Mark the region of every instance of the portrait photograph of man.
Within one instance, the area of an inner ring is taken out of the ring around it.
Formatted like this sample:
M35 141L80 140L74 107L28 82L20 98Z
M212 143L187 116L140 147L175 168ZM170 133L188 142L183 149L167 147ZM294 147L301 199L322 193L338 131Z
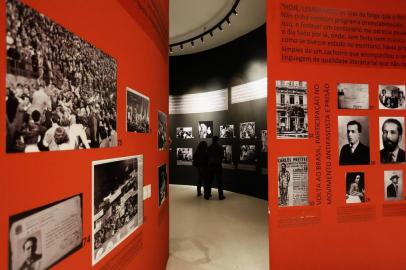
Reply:
M385 187L384 192L385 196L385 200L402 200L404 199L403 192L403 171L399 170L394 170L396 171L389 170L391 171L384 171L384 183Z
M368 117L364 116L339 116L338 120L339 134L339 147L340 151L339 158L339 165L366 165L370 163L369 135L369 128Z
M405 162L405 153L404 149L405 143L403 135L404 125L404 117L380 117L379 121L381 129L380 130L381 139L380 144L380 159L381 163L400 163Z

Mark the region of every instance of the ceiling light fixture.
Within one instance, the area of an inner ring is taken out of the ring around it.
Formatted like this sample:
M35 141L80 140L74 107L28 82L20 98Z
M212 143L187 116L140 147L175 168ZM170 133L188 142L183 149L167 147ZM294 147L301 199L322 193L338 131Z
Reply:
M173 53L173 49L179 46L181 51L182 50L183 50L185 44L190 43L194 48L194 43L195 41L200 39L203 44L204 42L204 36L209 34L213 39L214 35L213 33L217 28L221 31L223 31L223 23L226 22L229 26L231 23L230 18L234 13L234 15L238 15L237 11L237 7L240 1L241 0L235 0L235 1L229 12L226 15L226 16L215 25L209 29L205 27L202 29L207 30L203 32L203 33L183 41L178 42L171 44L169 44L169 49L170 53Z

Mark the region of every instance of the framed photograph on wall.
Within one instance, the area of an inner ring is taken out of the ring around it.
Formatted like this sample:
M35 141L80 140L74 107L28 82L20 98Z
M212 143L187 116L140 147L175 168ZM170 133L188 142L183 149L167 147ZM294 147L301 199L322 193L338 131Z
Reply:
M167 196L167 188L168 184L167 177L167 168L166 163L158 167L158 205L161 206Z
M199 130L199 138L204 138L202 139L208 138L212 138L213 136L213 121L199 121L198 132Z
M369 84L342 83L338 83L337 87L338 109L369 109Z
M240 123L240 139L254 139L255 137L255 122L243 122L245 123Z
M137 229L143 222L143 155L132 156L101 160L92 162L93 167L92 174L92 193L93 197L92 212L92 265L94 265L109 253Z
M379 109L396 110L401 110L406 108L405 95L405 85L379 85Z
M403 183L403 171L401 170L385 170L384 173L384 192L385 200L404 200Z
M177 148L176 156L177 164L178 165L190 165L191 167L193 160L193 152L192 148Z
M6 5L7 27L6 48L7 52L6 73L6 153L27 153L45 151L73 150L94 148L113 147L117 146L117 84L116 80L117 72L117 64L113 58L49 18L19 1L8 0Z
M128 87L126 88L127 98L127 132L145 133L149 133L150 125L149 110L150 112L150 98Z
M233 138L234 136L234 125L220 125L220 138Z
M160 111L158 111L158 150L160 150L160 151L165 149L167 142L167 115L164 113Z
M193 128L191 127L177 127L176 130L176 138L179 139L189 139L194 138L193 135Z

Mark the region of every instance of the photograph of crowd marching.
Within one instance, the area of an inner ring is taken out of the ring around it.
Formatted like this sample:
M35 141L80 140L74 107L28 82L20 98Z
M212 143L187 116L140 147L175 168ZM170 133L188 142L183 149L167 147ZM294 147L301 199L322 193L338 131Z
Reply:
M114 59L92 45L33 9L18 1L8 0L7 5L6 53L7 59L6 92L6 153L52 151L112 147L117 146L116 115L116 74L117 66Z

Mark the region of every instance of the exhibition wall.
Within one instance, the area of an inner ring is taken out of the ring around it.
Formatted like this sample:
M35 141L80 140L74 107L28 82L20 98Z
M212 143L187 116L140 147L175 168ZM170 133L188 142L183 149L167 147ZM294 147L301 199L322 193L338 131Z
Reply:
M170 57L170 100L169 111L171 147L170 154L170 164L171 184L197 185L197 170L192 164L191 160L199 142L206 140L210 146L212 135L220 136L220 143L224 148L226 159L223 165L223 180L225 189L231 191L267 199L267 153L261 140L266 134L266 89L267 84L266 73L266 44L265 25L225 45L204 52L188 55ZM203 129L209 128L209 134L203 135L199 132L199 125L203 125ZM250 130L247 134L240 134L241 129Z
M169 255L169 225L167 125L168 105L168 1L111 0L105 1L59 1L9 0L0 5L0 33L4 41L0 43L1 59L0 71L5 81L4 103L0 104L1 121L0 136L2 140L0 158L2 195L0 217L1 246L0 251L0 269L20 269L164 269Z
M318 0L304 1L267 1L267 36L268 60L268 144L273 147L268 153L269 181L269 207L270 269L403 269L406 264L406 257L403 246L406 236L404 232L406 211L404 183L405 169L405 144L404 135L405 121L406 49L405 45L406 31L405 1L348 1L330 2Z

